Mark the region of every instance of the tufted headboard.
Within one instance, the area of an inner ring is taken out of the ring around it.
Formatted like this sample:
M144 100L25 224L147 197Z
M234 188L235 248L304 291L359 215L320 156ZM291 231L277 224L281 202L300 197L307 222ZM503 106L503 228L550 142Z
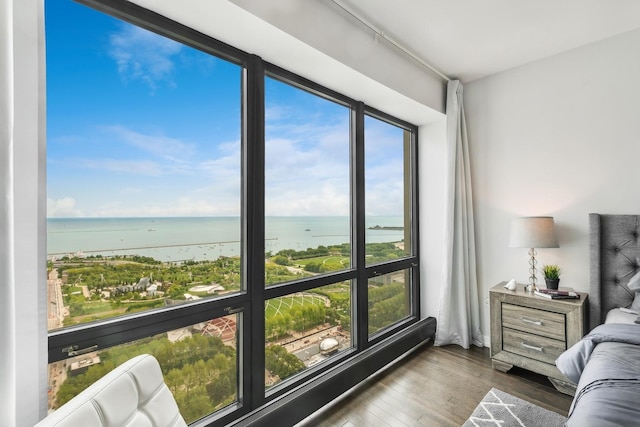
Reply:
M590 241L590 329L604 322L604 318L610 309L618 307L629 307L635 295L627 286L629 280L640 268L636 259L640 256L640 215L608 215L591 213L589 217Z

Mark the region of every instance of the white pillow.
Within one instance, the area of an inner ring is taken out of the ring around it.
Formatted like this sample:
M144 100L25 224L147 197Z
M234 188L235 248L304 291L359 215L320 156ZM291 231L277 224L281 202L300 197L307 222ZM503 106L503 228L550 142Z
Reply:
M636 292L635 295L633 302L630 308L635 311L639 313L640 313L640 292Z
M605 319L605 323L635 323L640 324L640 291L634 293L635 295L634 300L629 308L615 308L610 310L607 314Z
M606 316L605 323L620 323L633 324L638 317L638 312L631 312L626 309L614 308L609 311Z
M635 311L640 313L640 292L636 292L635 295L634 300L631 306L631 309ZM636 318L635 322L636 324L640 324L640 315Z
M629 289L636 292L640 291L640 269L629 281L627 285ZM640 257L636 259L636 263L640 264Z

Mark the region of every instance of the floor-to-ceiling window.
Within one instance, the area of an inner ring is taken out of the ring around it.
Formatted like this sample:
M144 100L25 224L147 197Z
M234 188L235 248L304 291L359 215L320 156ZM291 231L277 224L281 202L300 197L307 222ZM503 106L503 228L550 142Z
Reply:
M339 277L331 279L326 278L351 269L351 183L351 111L348 104L311 91L303 86L269 76L265 78L265 182L264 189L265 211L265 286L280 285L278 289L270 289L270 295L278 295L265 299L265 358L267 375L264 383L268 388L353 347L351 336L352 280Z
M52 334L49 373L49 409L55 409L123 360L144 352L156 355L186 421L194 421L238 401L238 327L243 314L225 314L221 300L237 297L243 288L242 224L241 219L242 187L242 65L69 1L46 1L47 83L47 135L48 327ZM117 338L112 337L114 324L127 329Z
M411 131L368 113L365 117L365 204L367 233L366 234L366 263L371 264L410 257L414 251L412 235L412 200ZM369 333L374 334L385 328L410 316L412 312L411 269L406 268L378 274L368 280L368 311Z
M53 411L109 370L136 354L151 353L159 360L166 381L188 423L203 419L210 425L224 424L279 396L418 320L416 127L173 22L135 7L112 11L112 16L68 0L47 0L46 9L47 77L47 288L49 343L49 408Z

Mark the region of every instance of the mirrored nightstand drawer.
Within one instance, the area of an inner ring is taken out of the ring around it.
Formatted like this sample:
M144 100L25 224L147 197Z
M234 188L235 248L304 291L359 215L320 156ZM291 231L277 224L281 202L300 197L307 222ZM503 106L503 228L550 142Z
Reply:
M503 328L503 349L512 353L531 358L545 363L554 364L559 355L566 350L566 344L565 342L519 331Z
M530 308L506 303L503 303L502 310L502 326L526 332L529 332L546 337L564 341L565 339L565 318L564 314Z

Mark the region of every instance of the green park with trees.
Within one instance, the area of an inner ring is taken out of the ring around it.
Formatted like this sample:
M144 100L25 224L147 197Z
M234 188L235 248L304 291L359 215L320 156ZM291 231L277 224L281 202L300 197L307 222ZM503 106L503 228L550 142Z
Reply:
M98 255L82 258L62 258L48 264L50 270L55 268L60 279L64 303L69 309L69 314L64 320L64 326L89 322L143 310L149 310L167 305L187 302L185 294L206 298L240 290L241 261L239 257L221 257L215 260L191 261L168 263L142 256L121 256L105 257ZM166 333L99 352L100 363L67 377L56 395L56 407L63 404L116 366L139 354L146 353L154 355L160 362L166 382L187 422L192 422L237 400L237 358L235 346L218 338L191 331L190 336L171 342ZM282 345L312 330L335 327L348 334L351 328L351 281L347 281L265 301L265 365L271 376L281 381L305 369L305 364ZM296 280L308 276L349 268L350 245L344 244L301 251L285 250L265 255L265 285ZM370 284L369 293L370 334L408 315L403 283ZM392 243L367 244L368 263L378 262L404 256L404 252ZM194 291L195 286L215 285L216 292ZM154 293L135 286L144 282L145 286L155 284Z

